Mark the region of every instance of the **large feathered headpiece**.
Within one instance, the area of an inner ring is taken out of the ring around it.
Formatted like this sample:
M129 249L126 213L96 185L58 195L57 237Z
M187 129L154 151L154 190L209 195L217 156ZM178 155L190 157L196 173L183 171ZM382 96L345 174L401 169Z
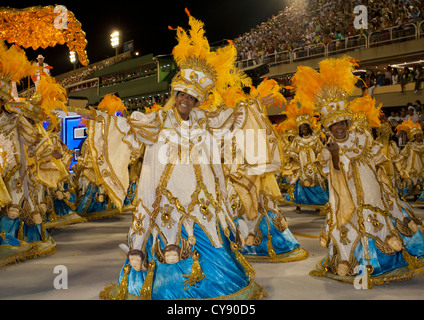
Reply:
M110 115L116 115L117 112L121 112L124 113L127 109L127 108L121 100L120 98L113 94L107 94L98 105L97 109L101 110L109 114Z
M58 122L55 110L61 109L67 113L67 95L66 90L63 86L56 82L54 78L46 74L42 74L37 88L37 92L41 95L41 100L38 106L42 109L45 114L50 118L52 124L57 128Z
M323 60L319 63L319 72L307 66L300 66L294 76L293 81L296 95L302 103L315 105L316 110L320 112L323 126L326 128L337 122L344 120L351 120L352 116L351 112L348 107L348 101L354 90L356 82L360 79L352 73L357 61L350 57L346 56L339 59L330 58Z
M403 131L405 131L407 134L409 140L412 140L417 133L423 133L421 125L418 121L417 123L412 122L410 116L407 121L404 121L394 129L398 132Z
M177 31L177 36L178 44L172 49L173 56L180 70L173 79L171 85L174 95L178 91L185 92L195 97L201 104L208 100L208 94L215 94L214 106L222 105L219 92L223 92L229 87L240 88L251 85L251 79L246 76L243 72L235 67L235 63L237 56L237 52L235 47L230 41L229 45L220 48L215 51L211 50L208 40L205 36L204 23L191 16L189 11L186 9L191 29L187 33L181 26L175 29L169 28Z
M352 122L366 129L377 128L381 128L381 122L380 118L381 114L381 103L377 104L375 99L368 95L357 98L353 100L349 103L349 108L352 113Z
M292 118L288 118L274 126L275 131L279 133L281 137L282 136L296 136L298 133L298 127L296 124L295 120Z
M275 80L266 78L256 87L252 86L251 85L250 98L254 99L255 98L263 98L269 95L272 95L275 99L274 106L277 106L281 108L282 106L287 104L287 101L280 91L281 90L281 86ZM267 105L269 106L264 106L264 108L268 107L268 108L272 105ZM266 111L268 110L263 110Z
M36 66L31 64L28 60L24 51L17 46L13 44L9 49L4 42L5 41L0 41L0 98L1 98L9 102L12 98L11 91L11 83L15 82L19 83L24 76L33 75L38 69Z
M314 105L305 103L301 103L295 95L295 98L291 100L283 114L286 114L288 119L292 119L295 123L297 127L301 126L303 124L307 124L313 129L317 123L314 121L316 113L314 107Z

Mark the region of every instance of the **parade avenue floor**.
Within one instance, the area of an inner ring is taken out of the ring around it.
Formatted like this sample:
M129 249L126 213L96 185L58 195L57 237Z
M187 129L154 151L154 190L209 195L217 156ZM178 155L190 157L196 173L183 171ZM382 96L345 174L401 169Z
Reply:
M28 260L18 264L8 266L0 272L0 300L99 300L99 293L108 284L115 283L125 258L123 251L119 248L119 244L124 243L132 217L130 213L124 213L116 217L76 224L50 232L57 245L57 253L50 256ZM419 277L403 282L398 282L377 286L369 290L357 289L351 284L323 278L311 277L308 272L326 255L326 250L320 247L318 238L324 218L313 211L304 210L301 214L297 214L294 207L281 206L282 210L285 214L291 231L296 237L303 248L309 252L309 257L303 261L284 263L253 263L256 270L256 282L263 286L268 296L263 300L416 300L424 298L424 277ZM55 289L55 278L66 270L67 276L67 289ZM424 219L424 207L420 208L412 204L418 217Z

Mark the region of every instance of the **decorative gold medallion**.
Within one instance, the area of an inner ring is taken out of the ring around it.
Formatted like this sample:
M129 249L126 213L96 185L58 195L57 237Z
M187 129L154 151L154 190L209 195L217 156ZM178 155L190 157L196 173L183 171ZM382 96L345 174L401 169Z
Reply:
M170 229L176 224L175 220L173 219L171 214L174 209L174 207L169 205L170 204L165 204L164 207L160 207L160 209L159 209L162 214L161 218L162 222L161 226Z

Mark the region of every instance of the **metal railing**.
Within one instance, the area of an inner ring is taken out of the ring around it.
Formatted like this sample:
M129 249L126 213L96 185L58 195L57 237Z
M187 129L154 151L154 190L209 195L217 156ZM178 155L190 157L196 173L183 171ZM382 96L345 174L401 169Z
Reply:
M373 47L380 46L397 42L407 41L410 40L417 39L418 31L416 24L409 24L399 27L393 27L384 29L380 31L374 31L369 34L368 38L369 48Z
M357 35L349 37L343 39L333 40L328 43L326 47L327 51L327 55L339 54L354 50L358 50L366 48L368 48L368 38L363 34L359 34L361 35Z
M314 58L325 57L327 48L324 44L318 44L316 45L312 45L301 48L297 48L293 50L293 61L300 61Z
M341 39L333 40L326 44L320 44L307 46L263 56L259 58L239 60L236 65L241 69L257 66L265 63L274 66L281 64L285 64L317 58L323 57L324 58L333 55L345 53L351 51L370 48L400 42L424 38L424 20L417 25L412 23L397 27L392 27L377 31L372 32L367 36L363 34L348 37Z

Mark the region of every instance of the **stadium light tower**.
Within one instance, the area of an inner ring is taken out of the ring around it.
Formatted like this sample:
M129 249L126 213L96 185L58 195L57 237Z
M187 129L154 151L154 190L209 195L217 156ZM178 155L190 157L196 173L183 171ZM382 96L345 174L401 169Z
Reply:
M119 31L115 31L110 35L111 43L112 48L115 48L115 54L118 55L119 46L120 42L120 40L119 35L120 37Z
M69 56L71 64L72 63L74 67L75 70L76 68L76 56L75 52L71 51Z

